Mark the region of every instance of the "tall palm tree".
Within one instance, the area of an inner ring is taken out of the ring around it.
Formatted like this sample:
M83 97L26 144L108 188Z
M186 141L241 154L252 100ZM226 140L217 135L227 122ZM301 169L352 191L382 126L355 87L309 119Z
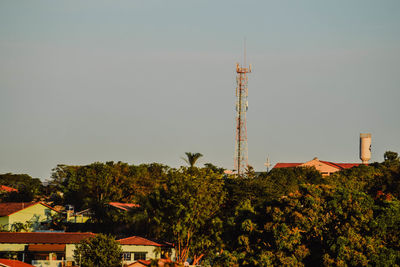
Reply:
M189 164L190 167L194 167L195 164L198 159L203 156L201 153L197 153L185 152L187 158L182 157L183 160L188 164Z

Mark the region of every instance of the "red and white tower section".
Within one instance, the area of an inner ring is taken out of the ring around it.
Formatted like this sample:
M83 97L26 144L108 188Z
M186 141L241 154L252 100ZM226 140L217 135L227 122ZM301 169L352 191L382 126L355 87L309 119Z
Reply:
M248 68L240 66L237 62L236 67L237 76L236 81L237 81L236 94L236 137L235 148L234 165L234 169L239 177L243 175L244 172L248 165L248 156L247 137L246 114L248 108L248 86L247 88L248 80L247 73L251 73L251 64Z

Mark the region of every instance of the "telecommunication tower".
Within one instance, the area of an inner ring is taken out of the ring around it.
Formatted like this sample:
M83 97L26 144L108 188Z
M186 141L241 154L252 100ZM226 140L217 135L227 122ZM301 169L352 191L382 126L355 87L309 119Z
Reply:
M248 80L247 73L251 73L251 65L248 67L246 67L246 61L244 58L244 67L238 64L237 62L236 67L237 76L236 79L237 84L236 91L236 133L234 163L234 168L236 171L238 177L242 176L245 170L248 165L248 156L247 137L246 114L248 107L248 86L247 88Z

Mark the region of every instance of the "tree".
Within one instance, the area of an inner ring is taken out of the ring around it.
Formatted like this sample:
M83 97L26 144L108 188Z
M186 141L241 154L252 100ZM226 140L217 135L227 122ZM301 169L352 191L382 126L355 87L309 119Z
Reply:
M244 266L336 266L396 266L400 260L400 247L399 243L400 219L398 215L400 211L400 201L393 199L380 198L375 199L365 193L345 188L326 185L317 185L305 184L299 186L298 190L280 198L253 208L249 202L245 202L236 208L235 216L229 220L226 229L230 230L232 242L228 243L224 255L218 259Z
M203 156L201 153L197 153L185 152L187 159L186 158L182 158L190 167L194 167L195 164L198 159Z
M399 161L399 158L398 153L390 151L386 151L384 154L384 160L387 161Z
M122 251L119 243L113 237L101 234L99 234L93 237L83 240L79 243L74 251L74 258L76 263L83 267L90 267L97 266L95 267L107 266L114 267L121 266L122 260L121 255Z
M16 193L15 191L2 195L3 201L10 202L29 202L39 198L42 195L44 187L42 183L39 178L33 178L26 174L17 174L7 173L0 175L0 184L12 187L19 190Z
M300 185L305 183L318 184L324 183L325 181L322 177L321 173L313 167L293 167L291 168L283 168L273 169L264 177L259 179L263 179L264 190L265 190L264 194L268 200L274 200L278 199L282 196L294 192L298 189Z
M204 164L205 168L212 170L215 173L224 174L225 169L221 167L218 167L216 166L211 163L206 163Z
M221 233L218 227L223 225L218 218L219 209L224 200L223 183L222 174L216 174L211 171L206 169L190 168L182 168L178 170L170 170L164 183L159 186L150 194L140 202L143 212L147 214L148 224L154 227L152 231L153 235L175 244L178 263L183 263L189 256L197 262L208 253L217 249L218 245L218 238Z

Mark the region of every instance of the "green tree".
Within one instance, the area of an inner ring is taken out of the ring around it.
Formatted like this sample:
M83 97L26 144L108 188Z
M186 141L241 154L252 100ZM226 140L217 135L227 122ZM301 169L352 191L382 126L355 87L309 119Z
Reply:
M263 186L265 191L264 194L268 200L274 200L278 199L282 196L297 191L300 185L306 183L315 184L319 184L327 182L322 178L322 174L313 167L295 167L291 168L283 168L273 169L264 177L260 177L263 181Z
M245 202L236 209L235 216L228 221L232 242L228 243L224 255L217 260L222 261L233 262L242 266L322 266L394 266L400 263L399 234L400 220L398 215L400 211L400 204L398 200L375 199L364 193L350 189L325 185L308 185L299 185L298 190L280 198L253 208L249 202Z
M384 154L384 160L387 161L399 161L399 157L397 152L390 151L386 151Z
M7 173L0 175L0 184L12 187L19 190L16 192L11 192L7 194L3 194L2 199L5 202L28 202L39 199L43 193L44 187L42 183L39 178L33 178L26 174L17 174Z
M206 163L204 164L205 168L212 170L215 173L224 174L225 169L221 167L218 167L216 166L211 163Z
M216 174L211 171L206 169L190 168L182 168L178 170L170 170L164 183L157 187L154 191L141 201L141 206L147 215L148 223L154 227L152 232L155 236L174 243L176 251L178 262L183 263L189 256L197 262L208 253L217 249L219 237L221 231L217 228L223 224L218 219L218 215L219 209L224 200L223 183L222 174Z
M83 240L77 245L74 251L74 258L76 263L83 267L98 267L107 266L114 267L121 266L122 260L121 255L122 251L119 243L113 237L101 234L99 234L94 237Z
M182 158L190 167L194 167L195 164L198 159L203 156L201 153L197 153L185 152L187 158Z

